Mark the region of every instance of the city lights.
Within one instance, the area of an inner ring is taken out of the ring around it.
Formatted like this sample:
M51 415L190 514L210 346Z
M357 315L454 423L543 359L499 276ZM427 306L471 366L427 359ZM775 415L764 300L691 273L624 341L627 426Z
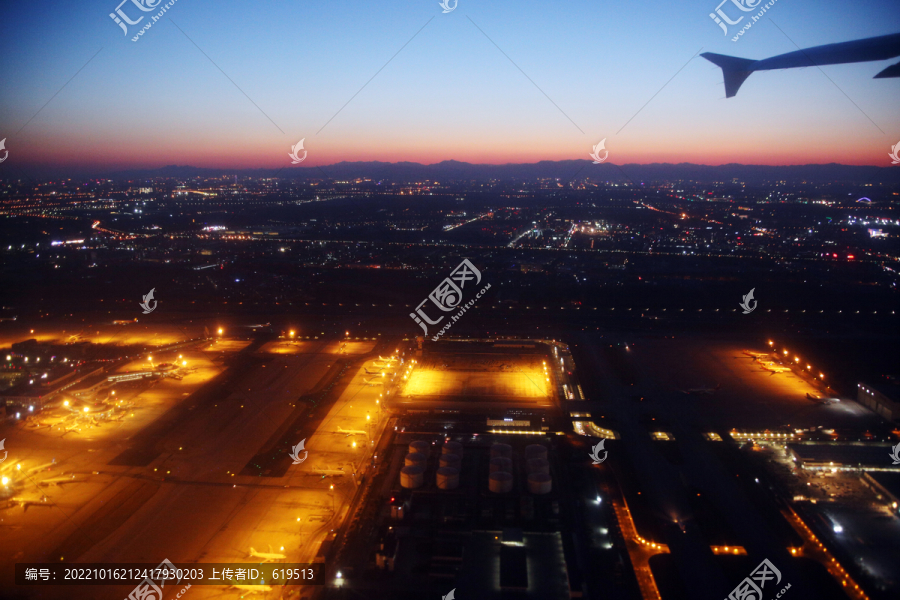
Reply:
M702 55L715 69L685 68L668 43L691 33L682 22L640 21L650 34L629 45L623 19L602 30L599 57L635 54L623 92L602 97L623 121L599 126L582 108L597 100L597 87L574 66L584 46L557 12L521 9L479 24L498 46L449 30L453 2L427 8L450 32L441 54L426 53L419 36L407 46L377 28L340 26L362 20L342 3L324 5L329 41L301 34L294 52L268 52L271 30L224 11L179 60L165 64L177 103L150 84L138 94L165 118L124 121L105 107L129 104L128 82L94 87L93 37L77 26L54 29L61 52L37 52L28 27L5 30L19 63L7 103L24 120L0 138L6 249L1 266L9 279L0 315L4 433L0 433L0 491L6 507L0 525L12 535L0 567L10 572L27 557L53 562L192 560L260 570L252 581L226 578L196 595L218 596L377 598L597 597L739 596L750 581L765 583L764 597L790 600L838 588L852 600L897 595L889 567L900 543L888 534L897 518L900 451L896 294L900 281L898 190L890 160L900 164L897 133L868 135L865 120L843 117L820 71L779 79L766 70L765 31L734 26L738 7L722 4L714 21L694 14L709 35L757 39ZM866 12L873 38L861 41L841 10L825 5L812 20L781 11L789 30L839 52L897 42L877 29L891 20L884 5ZM402 109L424 84L435 98L490 98L500 106L527 106L526 133L472 101L431 108L445 130L417 127L416 112ZM283 86L265 74L265 63L312 65L317 90L288 98L316 120L292 118L272 100ZM132 50L165 33L142 25L139 2L124 3L103 26ZM849 64L857 95L889 105L893 92L876 73L897 67ZM375 61L373 84L355 96L353 69L327 59L332 46ZM176 84L212 77L248 89L208 103ZM245 53L241 66L219 55L236 38L263 54ZM721 94L723 74L731 120L702 118ZM754 95L778 117L738 118ZM262 2L260 22L291 23L296 17ZM779 577L748 579L763 557ZM840 129L841 147L817 143L829 126ZM28 587L59 584L44 578L24 564ZM691 564L716 581L678 579ZM433 77L418 77L416 52L429 59ZM527 44L530 18L543 34L539 44ZM732 530L748 518L765 536ZM11 23L26 22L27 7L13 7ZM99 583L75 596L103 596ZM48 100L25 134L15 133ZM527 88L532 75L547 94ZM75 13L59 5L57 21Z

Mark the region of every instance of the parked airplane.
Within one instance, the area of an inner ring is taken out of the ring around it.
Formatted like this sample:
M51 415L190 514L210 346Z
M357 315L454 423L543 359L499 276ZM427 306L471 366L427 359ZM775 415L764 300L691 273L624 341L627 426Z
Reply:
M288 558L285 554L270 552L260 552L251 547L250 549L249 556L264 559L263 562L266 562L278 560L285 560Z
M51 467L56 466L56 462L55 460L49 463L45 463L28 469L16 469L16 473L22 476L30 476L37 473L45 470L50 471Z
M726 94L729 98L735 96L744 81L755 71L839 64L875 61L884 60L900 56L900 33L838 43L828 44L791 52L760 60L747 59L705 52L701 56L720 67L723 72ZM874 78L891 78L900 77L900 62L881 70Z
M760 365L765 370L772 372L772 374L778 373L789 372L791 369L788 367L778 366L773 362L767 362Z
M76 479L76 476L73 474L69 475L60 477L45 479L38 482L38 485L45 486L50 485L54 485L58 486L64 484L82 482L86 479Z
M385 362L393 362L399 360L395 357L393 356L387 357L389 358L384 358L379 355L379 357L380 361Z
M348 437L351 435L364 435L368 436L368 432L361 430L346 430L339 426L338 427L338 433L343 433L347 435L344 437Z
M365 381L370 386L374 386L381 385L385 384L383 378L375 377L374 378Z
M346 473L341 469L312 469L312 474L320 475L324 478L326 476L342 476Z
M835 403L840 402L840 399L835 397L824 398L816 396L811 395L810 393L806 393L807 400L808 399L824 405L827 405Z
M5 488L17 488L27 482L37 484L40 472L50 472L51 468L56 465L55 459L53 462L46 463L29 468L22 468L23 462L18 462L12 461L8 464L3 465L3 467L0 471L0 483Z
M688 390L682 390L681 389L682 393L694 395L711 395L720 389L721 385L719 383L715 388L705 387L686 389Z
M365 372L368 374L373 375L380 375L382 372L386 367L375 367L375 368L380 370L372 371L371 371L367 368L365 368Z

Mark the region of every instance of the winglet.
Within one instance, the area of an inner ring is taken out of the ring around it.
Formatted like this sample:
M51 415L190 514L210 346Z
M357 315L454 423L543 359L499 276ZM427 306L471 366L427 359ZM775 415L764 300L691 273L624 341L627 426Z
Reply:
M897 63L886 68L874 76L874 78L893 78L900 77L900 63Z
M734 97L744 81L746 80L753 71L752 66L757 61L707 52L700 55L721 68L723 73L726 93L726 98Z

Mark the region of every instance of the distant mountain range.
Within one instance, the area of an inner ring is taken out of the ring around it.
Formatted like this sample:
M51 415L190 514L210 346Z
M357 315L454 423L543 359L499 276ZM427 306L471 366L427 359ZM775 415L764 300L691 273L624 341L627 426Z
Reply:
M643 183L686 180L701 182L741 182L757 184L785 181L793 183L806 182L820 184L836 182L848 184L900 184L900 167L854 166L835 163L785 166L730 164L715 166L686 163L673 164L665 163L615 165L610 162L595 165L589 160L569 160L497 165L468 163L450 160L428 165L410 162L343 162L320 167L290 166L278 169L228 169L170 165L158 169L128 170L111 173L66 173L70 177L107 177L118 180L140 180L158 178L176 178L180 179L231 176L274 177L294 179L325 179L340 180L367 178L377 181L401 182L430 181L446 182L484 181L488 180L531 181L542 178L558 179L562 182L582 180ZM61 177L61 172L32 174L38 176Z
M406 182L430 180L439 182L501 180L535 180L541 178L558 179L563 182L588 178L594 181L643 182L689 180L703 182L736 182L759 183L779 181L823 183L837 182L856 184L877 183L900 184L900 168L830 164L780 166L730 164L714 166L685 163L674 164L664 163L616 165L608 162L596 165L589 160L569 160L497 165L468 163L451 160L428 165L410 162L343 162L320 167L288 167L280 169L258 169L238 170L198 168L189 166L168 166L153 170L127 171L111 174L112 178L197 177L212 177L228 175L301 179L331 179L336 180L367 178L377 181Z

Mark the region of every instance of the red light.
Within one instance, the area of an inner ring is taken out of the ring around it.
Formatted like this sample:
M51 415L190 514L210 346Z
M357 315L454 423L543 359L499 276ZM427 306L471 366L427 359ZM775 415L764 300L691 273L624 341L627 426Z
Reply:
M853 258L854 260L854 255L848 255L848 257L847 258L852 260Z
M833 253L833 257L836 258L839 256L835 253L834 255Z

